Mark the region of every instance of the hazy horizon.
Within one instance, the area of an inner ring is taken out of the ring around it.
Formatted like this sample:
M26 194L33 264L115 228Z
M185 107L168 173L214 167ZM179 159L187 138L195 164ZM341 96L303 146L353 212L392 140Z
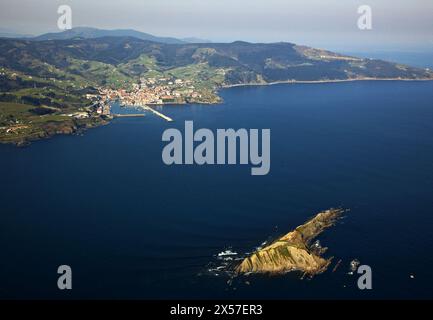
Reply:
M66 4L71 6L73 27L85 26L103 29L132 29L158 36L166 36L179 38L194 37L210 40L214 42L230 42L238 40L253 42L276 42L283 41L318 47L350 51L365 50L410 50L433 49L433 1L415 0L410 2L385 0L370 2L351 0L342 2L337 0L296 0L292 1L280 0L240 0L236 1L222 0L205 2L198 0L163 0L153 1L125 0L120 3L113 0L100 1L68 0L40 0L36 2L29 0L3 0L0 5L0 32L4 32L36 35L48 32L61 32L57 27L58 6ZM358 7L364 4L371 5L373 14L373 30L361 30L357 28Z

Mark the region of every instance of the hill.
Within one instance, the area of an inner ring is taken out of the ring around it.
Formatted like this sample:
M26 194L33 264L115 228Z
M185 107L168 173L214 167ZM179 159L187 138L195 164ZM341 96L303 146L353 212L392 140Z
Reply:
M189 67L205 64L214 70L223 69L226 73L221 85L253 83L266 83L278 81L317 81L371 78L384 79L426 79L432 77L432 71L379 60L352 57L331 52L288 43L257 44L238 41L231 43L168 44L139 39L134 37L103 37L103 38L37 41L6 39L0 40L0 66L18 70L34 75L44 71L45 67L39 64L47 64L64 72L77 63L72 60L80 60L83 66L90 61L100 63L120 69L125 76L144 75L151 66L154 71L162 72L181 67ZM77 71L73 72L85 77L93 76L87 72ZM150 60L155 65L149 66ZM145 56L146 61L142 61Z
M165 43L176 44L180 44L188 42L170 37L159 37L131 29L120 29L108 30L100 29L89 27L76 27L62 32L54 33L48 33L32 38L32 40L40 41L49 40L65 40L77 38L88 39L106 37L134 37L138 39L151 41Z

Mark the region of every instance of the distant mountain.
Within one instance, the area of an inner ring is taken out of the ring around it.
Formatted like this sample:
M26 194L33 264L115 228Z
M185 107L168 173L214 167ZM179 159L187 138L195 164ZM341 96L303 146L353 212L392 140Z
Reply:
M0 38L27 38L34 37L34 35L27 34L23 34L11 29L4 28L0 28Z
M185 38L180 39L188 43L212 43L212 41L210 40L204 39L193 37L189 37Z
M14 33L1 33L0 31L0 38L29 38L34 37L31 35L20 34Z
M85 39L89 39L105 37L133 37L138 39L152 41L161 43L176 44L182 44L187 42L175 38L169 37L159 37L149 34L141 32L131 29L124 29L106 30L88 27L77 27L62 32L54 33L49 33L45 34L32 38L32 40L40 41L47 40L66 40L80 38Z

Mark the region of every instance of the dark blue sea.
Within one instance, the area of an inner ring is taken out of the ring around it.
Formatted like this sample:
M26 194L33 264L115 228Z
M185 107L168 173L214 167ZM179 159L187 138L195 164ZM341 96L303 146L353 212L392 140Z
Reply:
M367 82L279 85L260 87L239 87L220 91L225 102L220 105L165 106L160 111L176 120L170 123L150 113L144 118L117 118L109 125L89 130L79 136L59 136L34 143L27 148L0 145L0 298L124 298L171 299L189 298L326 299L433 298L433 82ZM282 276L252 276L231 280L225 273L208 271L222 262L215 255L227 249L243 254L252 250L266 240L288 232L320 211L332 207L351 209L342 221L319 237L322 245L329 247L326 255L335 257L331 269L309 280L292 273ZM173 127L183 130L185 120L193 120L195 128L244 128L271 129L271 172L265 176L251 176L248 165L216 166L165 166L161 158L163 130ZM372 290L358 290L357 275L348 275L350 261L355 258L373 269ZM72 269L73 290L57 290L58 265L69 265ZM340 258L342 263L335 273L332 268Z

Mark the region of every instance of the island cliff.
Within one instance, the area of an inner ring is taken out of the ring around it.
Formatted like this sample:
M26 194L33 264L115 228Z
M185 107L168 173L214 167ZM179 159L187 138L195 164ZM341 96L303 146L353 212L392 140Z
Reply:
M275 274L284 273L292 271L300 271L307 275L312 276L325 271L331 262L332 258L327 259L322 257L327 248L322 248L319 243L311 244L314 239L327 228L334 226L339 217L346 211L342 209L330 209L319 213L313 218L302 225L297 227L294 231L288 233L267 246L258 250L242 261L235 269L236 274L257 273L266 273Z

